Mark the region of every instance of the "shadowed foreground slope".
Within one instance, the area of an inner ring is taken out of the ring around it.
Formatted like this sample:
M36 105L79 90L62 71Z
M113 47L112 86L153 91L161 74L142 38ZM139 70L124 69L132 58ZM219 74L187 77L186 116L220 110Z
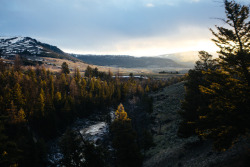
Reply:
M151 115L152 120L151 130L153 134L155 146L146 152L146 159L143 165L145 167L172 167L189 166L193 167L202 166L207 167L214 166L218 166L222 167L227 166L243 166L249 158L249 152L250 144L249 140L245 139L241 139L241 141L235 144L234 147L225 152L217 152L212 150L212 141L207 141L201 142L197 137L183 138L179 138L177 135L178 125L180 121L180 117L177 111L180 110L181 102L179 101L183 100L185 92L184 86L184 82L169 86L159 92L152 93L151 95L154 99L154 111Z

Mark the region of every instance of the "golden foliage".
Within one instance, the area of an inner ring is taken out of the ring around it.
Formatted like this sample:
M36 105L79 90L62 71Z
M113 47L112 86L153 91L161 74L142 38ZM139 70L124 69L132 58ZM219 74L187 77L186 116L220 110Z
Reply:
M122 106L121 102L117 109L115 113L116 117L115 121L116 120L118 120L125 121L130 120L127 116L127 114L124 109L123 104Z

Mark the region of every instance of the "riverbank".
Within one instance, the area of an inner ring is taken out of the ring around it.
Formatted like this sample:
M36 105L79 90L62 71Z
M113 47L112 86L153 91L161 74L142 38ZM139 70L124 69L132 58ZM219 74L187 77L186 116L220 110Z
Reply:
M114 112L112 108L110 108L110 112L98 113L92 115L86 118L78 119L69 127L69 129L79 133L83 139L95 144L104 146L108 149L111 149L111 143L109 137L109 124L112 119L113 116L114 118ZM62 135L52 141L51 141L48 154L47 153L48 167L50 167L55 166L60 167L60 162L63 157L63 155L61 152L59 145L61 138L64 134L64 132Z

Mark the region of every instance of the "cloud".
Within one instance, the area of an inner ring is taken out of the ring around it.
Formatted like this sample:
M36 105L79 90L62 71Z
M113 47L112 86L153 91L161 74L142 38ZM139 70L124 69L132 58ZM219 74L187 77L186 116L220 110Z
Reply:
M77 45L73 46L76 48L70 48L65 45L64 50L71 53L73 49L79 53L89 54L87 53L98 54L118 54L122 55L145 56L153 56L165 54L178 52L195 51L204 50L211 51L215 51L217 48L210 39L211 35L208 29L204 28L190 26L186 25L188 26L176 28L176 33L170 34L149 36L143 37L129 38L125 36L120 36L116 35L112 36L109 36L108 40L104 41L103 40L99 41L92 41L96 45L89 44L91 45L86 45L86 43L81 47ZM107 37L101 36L99 37L102 38L107 39ZM77 43L80 44L81 40Z
M209 19L212 17L221 17L224 12L220 5L214 4L209 1L202 0L190 3L195 0L121 0L70 0L21 0L0 0L0 27L2 35L11 35L30 36L35 38L39 38L42 42L46 42L57 46L66 50L85 53L128 53L136 55L151 53L169 52L171 51L192 48L198 44L194 41L202 41L210 39L208 28L215 24L215 20Z
M146 6L147 7L152 8L150 7L154 7L154 4L150 3L147 3Z
M191 0L191 2L200 2L200 0Z

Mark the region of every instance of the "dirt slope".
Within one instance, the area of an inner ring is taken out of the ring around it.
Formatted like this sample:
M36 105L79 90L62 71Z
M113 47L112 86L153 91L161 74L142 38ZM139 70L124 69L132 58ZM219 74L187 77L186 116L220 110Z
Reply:
M182 82L174 85L170 86L159 92L152 93L151 95L154 99L154 111L151 116L152 122L151 126L151 130L153 134L154 142L156 145L146 152L146 157L143 166L146 167L176 167L185 166L196 167L225 166L244 166L245 162L248 158L250 145L249 140L245 139L241 139L241 141L235 144L233 148L225 152L220 153L212 150L212 145L211 141L200 142L197 137L192 137L184 139L177 136L178 124L180 121L180 117L177 112L180 108L181 100L183 100L185 91L184 88L184 82Z

